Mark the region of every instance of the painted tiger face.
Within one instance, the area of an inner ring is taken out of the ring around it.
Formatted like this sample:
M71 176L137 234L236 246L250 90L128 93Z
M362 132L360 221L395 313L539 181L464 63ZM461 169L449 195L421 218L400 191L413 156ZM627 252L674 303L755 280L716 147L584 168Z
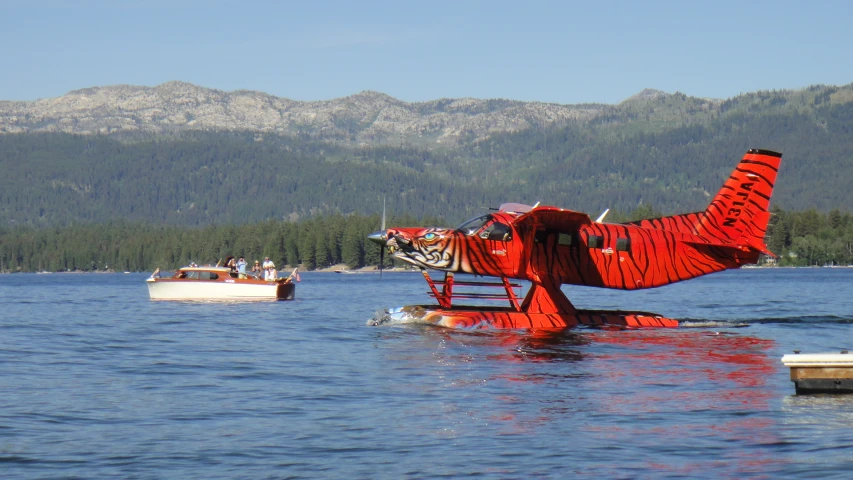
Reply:
M439 228L400 228L387 230L387 246L391 254L396 258L420 267L454 272L460 271L461 261L459 249L462 240L460 232L454 230Z

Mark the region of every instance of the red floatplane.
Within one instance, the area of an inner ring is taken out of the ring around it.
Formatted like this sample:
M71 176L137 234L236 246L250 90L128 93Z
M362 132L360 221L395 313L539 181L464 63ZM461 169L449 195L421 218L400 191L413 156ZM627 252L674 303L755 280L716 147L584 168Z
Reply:
M676 327L678 321L647 312L577 310L559 288L564 284L580 285L627 290L653 288L715 272L756 263L760 254L772 255L763 241L770 216L768 207L781 159L781 153L755 149L748 151L705 211L619 224L592 221L587 214L550 206L504 204L496 212L476 217L455 229L433 228L391 228L373 233L368 238L384 247L396 258L420 267L438 305L415 305L390 310L368 323L402 322L423 323L462 328L565 328L584 324L636 327ZM502 299L510 301L507 307L458 306L454 304L454 298ZM500 294L454 293L454 287L490 286L504 289ZM499 278L498 282L454 281L455 272ZM525 297L520 299L510 278L529 281L531 285ZM432 279L426 269L445 271L443 280Z

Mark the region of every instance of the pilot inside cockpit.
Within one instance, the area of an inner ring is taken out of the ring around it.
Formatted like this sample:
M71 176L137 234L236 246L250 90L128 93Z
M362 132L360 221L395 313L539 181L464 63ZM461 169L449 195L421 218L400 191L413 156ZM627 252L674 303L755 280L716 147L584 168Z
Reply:
M512 230L510 226L494 220L493 215L487 214L472 219L465 222L456 229L467 235L477 235L483 239L503 241L509 241L512 237Z
M484 239L502 241L510 241L512 238L512 228L508 225L495 221L484 228L479 235Z

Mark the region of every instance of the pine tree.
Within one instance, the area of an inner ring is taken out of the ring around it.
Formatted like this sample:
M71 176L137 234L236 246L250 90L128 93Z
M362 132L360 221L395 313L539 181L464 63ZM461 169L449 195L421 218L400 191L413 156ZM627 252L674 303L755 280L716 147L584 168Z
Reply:
M344 234L342 241L342 260L351 269L364 267L365 252L364 235L357 222L350 221Z

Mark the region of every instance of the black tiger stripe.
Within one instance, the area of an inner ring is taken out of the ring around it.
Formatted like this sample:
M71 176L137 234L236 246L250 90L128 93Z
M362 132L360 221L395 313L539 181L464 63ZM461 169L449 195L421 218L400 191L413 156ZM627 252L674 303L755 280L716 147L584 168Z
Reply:
M765 162L760 161L756 160L752 160L745 159L741 161L741 164L748 164L759 165L766 168L773 170L774 172L778 172L778 169L772 165Z

